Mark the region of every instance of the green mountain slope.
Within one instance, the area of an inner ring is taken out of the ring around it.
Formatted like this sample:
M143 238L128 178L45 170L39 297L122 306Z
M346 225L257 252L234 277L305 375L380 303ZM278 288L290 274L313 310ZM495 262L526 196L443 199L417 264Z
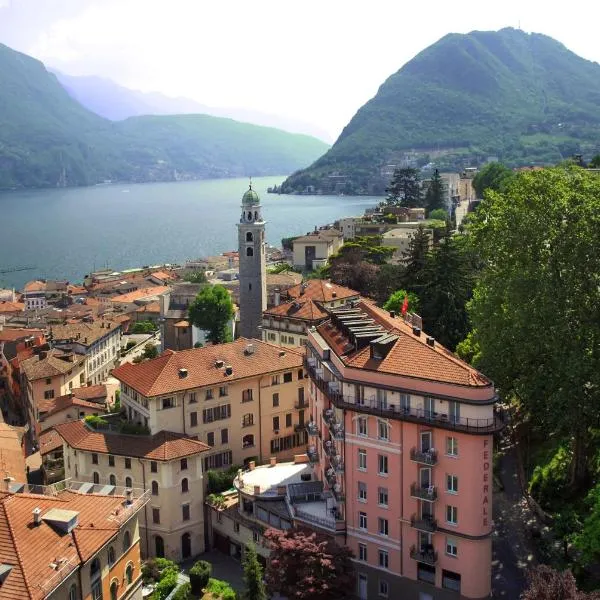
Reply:
M342 184L346 191L382 191L386 182L379 173L382 166L409 158L426 162L431 159L441 168L454 169L483 160L491 154L512 165L552 163L576 153L589 154L600 149L600 65L580 58L554 39L540 34L529 34L513 29L504 29L497 32L472 32L468 34L449 34L419 54L383 83L375 97L361 107L330 150L310 167L290 177L284 184L284 191L301 190L309 184L327 191L332 180Z
M124 181L164 181L196 178L278 174L292 171L314 160L328 148L325 143L312 137L205 115L192 115L133 117L121 122L111 122L87 110L70 97L53 74L49 73L42 63L0 44L0 188L75 185L94 184L105 180Z

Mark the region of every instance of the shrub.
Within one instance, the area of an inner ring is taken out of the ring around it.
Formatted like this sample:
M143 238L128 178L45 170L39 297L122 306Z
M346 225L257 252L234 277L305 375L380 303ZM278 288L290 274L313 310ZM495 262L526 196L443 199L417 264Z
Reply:
M134 324L131 330L131 333L136 334L152 334L157 329L154 323L150 321L139 321Z
M447 221L449 217L447 211L443 209L439 208L435 209L430 212L428 218L434 220L436 220Z
M156 557L154 561L161 572L167 569L174 569L178 570L177 564L173 561L169 559L161 557Z
M144 425L127 422L122 422L119 426L119 431L124 434L143 435L149 435L150 431L148 427Z
M188 574L189 575L192 593L196 595L201 595L202 591L208 584L212 571L212 567L210 563L201 559L195 563L189 571Z
M152 583L158 581L160 577L160 570L157 564L155 559L149 559L143 563L142 568L142 576L144 583Z
M166 573L161 574L161 579L156 585L152 598L155 600L165 600L177 584L177 570L172 569L166 569Z
M219 580L211 578L208 583L207 590L215 600L217 599L222 600L236 600L237 594L226 581Z
M126 347L125 349L128 350L136 346L137 345L135 341L131 340L127 342Z
M233 466L225 471L218 471L208 470L208 492L211 494L218 494L229 489L233 486L233 481L240 467L238 466Z
M191 590L191 586L189 582L186 582L178 588L172 598L174 600L193 600L193 598Z
M225 508L226 502L224 496L220 494L209 494L206 499L209 504L214 507L218 509Z
M548 463L542 466L539 465L535 467L529 486L529 492L542 506L550 508L561 501L565 496L567 491L569 467L571 460L571 451L564 446L561 446Z
M91 427L96 428L102 427L107 425L108 423L106 420L99 416L95 415L89 415L84 418L85 423Z

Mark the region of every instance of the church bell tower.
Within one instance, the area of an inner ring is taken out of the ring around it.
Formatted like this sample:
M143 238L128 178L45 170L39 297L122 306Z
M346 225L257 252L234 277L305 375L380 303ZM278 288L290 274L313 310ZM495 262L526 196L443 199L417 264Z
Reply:
M262 219L260 201L259 197L250 184L249 188L242 197L242 211L238 229L239 267L240 336L248 338L261 338L262 312L267 309L265 238L265 223Z

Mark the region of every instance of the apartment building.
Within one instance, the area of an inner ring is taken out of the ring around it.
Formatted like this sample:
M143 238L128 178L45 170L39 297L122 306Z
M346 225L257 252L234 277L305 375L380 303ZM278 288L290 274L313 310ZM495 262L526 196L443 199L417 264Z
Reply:
M7 490L0 493L0 528L2 540L0 547L0 596L7 600L64 600L109 598L119 600L142 600L142 582L138 515L147 500L147 494L138 489L125 490L119 487L110 491L74 482L62 482L51 486L36 486L32 490L26 484L12 483Z
M49 337L55 347L71 350L85 356L86 381L88 385L95 385L103 383L108 377L111 369L115 366L119 357L121 338L121 328L120 324L107 320L102 319L51 326Z
M412 325L383 311L367 301L359 301L350 308L331 308L329 320L308 333L307 362L310 378L309 397L312 410L310 451L317 465L315 473L333 497L335 515L346 524L347 542L356 555L357 584L356 593L360 599L383 597L411 600L480 599L489 597L491 586L492 483L492 456L493 434L504 426L502 418L494 406L497 400L492 382Z
M358 300L360 296L359 292L343 286L333 283L329 280L315 279L311 279L288 289L285 293L284 297L288 300L302 300L306 298L310 298L321 306L327 308L331 308L342 305L353 300Z
M212 449L203 456L205 470L243 464L254 458L261 462L273 455L283 459L305 451L307 439L305 426L308 416L302 350L285 349L260 341L241 338L234 342L181 351L167 350L158 358L137 364L123 364L113 371L113 376L121 382L121 404L131 422L145 424L153 434L163 429L198 437Z
M326 264L330 256L336 253L343 244L343 234L335 228L317 230L310 232L306 235L295 238L292 242L293 252L293 266L307 270L313 270Z
M141 549L143 555L165 557L177 561L187 559L204 551L203 467L201 457L209 448L201 442L181 434L164 431L151 435L128 435L106 431L97 431L81 421L56 425L55 430L63 439L63 461L66 478L87 482L91 489L104 489L109 493L116 489L142 488L148 495L148 502L140 515Z

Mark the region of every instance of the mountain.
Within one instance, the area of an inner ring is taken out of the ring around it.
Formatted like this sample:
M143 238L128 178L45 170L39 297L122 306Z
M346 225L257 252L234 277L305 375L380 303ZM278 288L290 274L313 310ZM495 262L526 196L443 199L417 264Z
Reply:
M510 165L555 163L576 153L588 156L600 150L600 65L583 59L552 38L508 28L495 32L474 31L468 34L449 34L420 53L384 82L374 98L361 107L329 151L308 168L294 174L283 183L283 191L300 191L309 186L326 191L342 191L346 193L380 193L384 191L391 169L397 165L416 162L420 166L432 160L440 170L456 170L468 165L479 164L491 155Z
M273 174L291 172L322 154L328 146L316 138L206 115L190 115L135 117L115 122L101 117L88 110L73 99L41 62L0 44L0 188L87 185L107 180L137 182Z
M317 126L297 120L243 108L229 108L208 106L187 98L179 97L171 97L155 92L141 92L123 87L108 79L94 76L76 76L68 75L56 70L50 69L72 98L94 113L111 120L122 120L132 116L151 115L202 114L227 118L259 125L278 128L293 133L307 134L329 142L329 135Z

